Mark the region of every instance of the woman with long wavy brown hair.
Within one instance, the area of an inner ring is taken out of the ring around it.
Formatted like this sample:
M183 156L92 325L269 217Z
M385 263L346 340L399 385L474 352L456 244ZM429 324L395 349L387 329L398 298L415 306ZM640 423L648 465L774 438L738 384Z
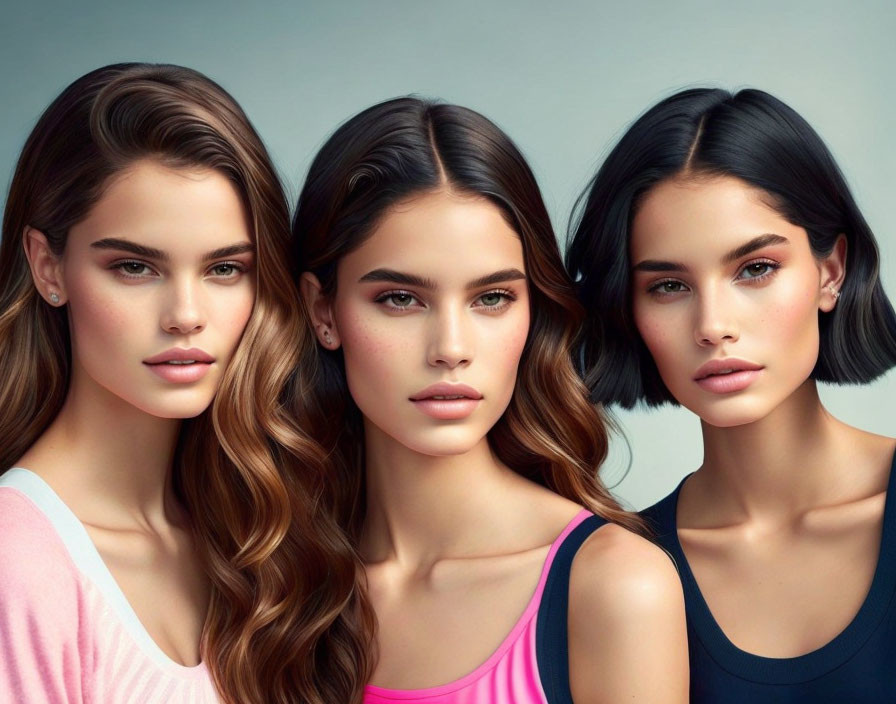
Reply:
M330 137L313 161L292 223L302 291L319 346L303 355L293 410L332 459L334 484L342 489L340 520L353 537L365 564L367 587L378 621L377 658L365 702L534 704L548 702L684 701L687 695L687 666L682 595L674 569L664 554L640 536L641 521L620 508L596 476L607 449L605 421L589 401L572 363L571 347L583 314L564 271L547 213L534 178L518 149L493 123L469 109L403 97L374 106L349 120Z
M327 510L332 501L315 445L278 400L298 359L294 341L306 335L288 266L289 216L281 187L262 143L240 108L223 89L196 71L169 65L121 64L98 69L73 82L46 110L26 142L9 191L0 250L0 466L0 690L17 701L128 702L332 703L356 701L365 672L365 608L355 586L355 558Z

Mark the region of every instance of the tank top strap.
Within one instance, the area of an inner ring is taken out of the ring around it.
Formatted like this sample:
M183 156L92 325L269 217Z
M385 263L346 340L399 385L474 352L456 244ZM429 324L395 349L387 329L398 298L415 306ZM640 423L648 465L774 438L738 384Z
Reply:
M548 704L573 704L569 681L568 629L569 583L573 560L579 549L591 534L608 522L604 519L589 513L557 540L545 568L546 572L536 623L536 657L542 685Z
M556 701L572 702L550 697L544 693L544 677L540 674L541 660L537 653L537 640L543 617L544 597L555 592L561 592L564 603L568 600L567 590L557 581L567 585L573 556L581 544L594 530L605 522L595 517L590 511L584 509L575 515L551 544L543 565L538 583L522 615L503 641L487 660L467 675L445 684L417 689L390 689L368 684L365 689L364 704L376 704L399 701L408 704L467 704L473 701L494 704L550 704ZM562 627L563 652L566 653L566 605L556 609L558 625ZM550 654L552 661L556 659L556 655ZM565 669L566 657L564 653L563 660ZM547 602L556 601L552 596ZM564 683L567 692L569 683Z

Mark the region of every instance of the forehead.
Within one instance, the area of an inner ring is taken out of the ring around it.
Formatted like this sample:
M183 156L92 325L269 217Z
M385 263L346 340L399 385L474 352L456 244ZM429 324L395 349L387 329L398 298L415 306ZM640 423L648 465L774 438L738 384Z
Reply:
M424 275L436 282L448 285L456 281L466 281L510 266L525 272L521 239L505 220L499 208L484 198L441 190L415 197L390 208L367 239L339 262L339 277L356 280L372 269L384 267Z
M88 246L92 241L112 237L126 239L136 243L164 250L172 255L202 253L219 247L251 241L248 219L240 197L233 183L222 174L214 170L202 168L170 168L150 159L137 162L113 178L85 218L71 229L67 246L78 245Z
M633 220L629 245L632 263L647 258L685 260L693 258L718 258L748 240L764 234L778 234L792 241L808 240L805 231L786 220L766 202L764 192L735 177L722 176L694 179L675 178L659 183L645 195Z

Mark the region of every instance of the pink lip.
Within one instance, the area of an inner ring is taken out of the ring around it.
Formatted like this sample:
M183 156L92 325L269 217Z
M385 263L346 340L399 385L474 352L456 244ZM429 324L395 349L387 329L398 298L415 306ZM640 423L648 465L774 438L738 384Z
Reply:
M155 364L164 363L172 361L180 361L193 360L198 362L211 363L216 359L202 350L195 348L186 349L178 348L171 348L171 349L149 358L142 361L146 364Z
M412 395L409 399L422 412L434 418L442 420L456 420L464 418L472 414L483 397L476 389L463 384L455 384L440 382ZM434 398L438 396L455 396L460 398Z
M174 383L189 383L197 381L205 376L209 370L211 365L216 359L204 351L194 348L189 349L173 348L142 361L150 370L165 380ZM193 364L171 364L171 362L186 362L193 360Z
M750 386L760 374L764 367L754 363L734 358L712 360L701 366L695 374L694 379L701 388L712 393L723 394L731 393L743 390Z

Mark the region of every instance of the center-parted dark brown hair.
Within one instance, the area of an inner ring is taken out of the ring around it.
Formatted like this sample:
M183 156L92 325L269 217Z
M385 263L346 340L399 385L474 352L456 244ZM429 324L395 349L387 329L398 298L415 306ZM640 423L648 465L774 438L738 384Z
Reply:
M564 270L549 217L533 174L518 149L498 127L477 112L461 107L408 97L390 100L365 110L342 125L324 144L310 167L293 222L296 275L308 270L318 277L326 296L335 293L338 260L362 244L391 207L419 194L446 189L486 199L497 207L521 239L530 289L531 325L519 366L517 382L508 408L489 434L489 441L498 458L512 469L615 522L640 532L640 520L620 507L596 476L607 450L606 420L591 403L571 359L571 347L584 313ZM300 392L294 399L295 411L334 462L334 481L340 486L340 522L357 538L364 512L363 431L359 412L348 391L341 351L328 351L315 344L302 357Z
M357 588L355 553L332 517L333 494L326 464L306 430L284 411L281 394L292 382L300 344L307 336L288 264L290 235L287 204L266 150L242 110L222 88L194 70L169 65L119 64L98 69L73 82L46 110L26 142L12 182L4 216L0 264L0 472L12 466L58 414L68 389L72 361L66 310L45 304L34 286L22 246L22 235L29 226L43 232L55 254L63 253L69 229L87 215L111 177L140 159L154 159L172 168L213 168L233 182L246 208L256 249L256 297L250 318L211 408L182 425L174 466L174 487L189 513L194 540L212 585L201 651L223 699L230 704L277 704L291 702L346 704L359 701L367 670L369 620Z

